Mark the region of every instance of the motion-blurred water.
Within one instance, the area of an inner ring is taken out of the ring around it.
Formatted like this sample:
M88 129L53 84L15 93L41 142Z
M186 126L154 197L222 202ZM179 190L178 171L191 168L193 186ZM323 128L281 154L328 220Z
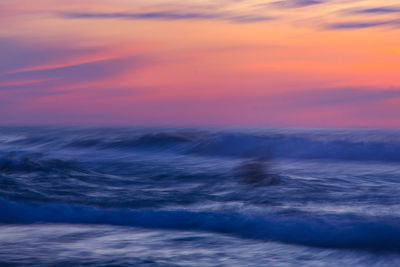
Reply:
M2 127L0 133L0 266L367 266L400 266L400 131L374 130L190 129L62 128L32 128Z

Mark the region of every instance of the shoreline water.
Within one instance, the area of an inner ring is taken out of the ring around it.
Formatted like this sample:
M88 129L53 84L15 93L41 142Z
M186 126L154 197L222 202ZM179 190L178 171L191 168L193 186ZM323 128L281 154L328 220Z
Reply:
M0 237L0 252L3 265L17 266L42 261L44 266L67 264L97 266L115 265L156 266L213 266L222 258L226 259L225 264L252 266L259 264L295 266L296 264L330 266L392 265L400 262L400 214L397 210L400 178L398 163L400 156L400 131L358 131L301 132L291 130L257 131L214 131L202 129L87 129L75 128L46 130L42 129L0 128ZM240 175L273 176L280 181L275 184L263 183L262 179L253 183L245 183ZM269 167L265 170L237 172L238 168L248 168L250 159L262 159ZM44 251L54 254L55 258L45 258ZM25 252L18 258L18 250ZM9 247L16 250L10 253Z

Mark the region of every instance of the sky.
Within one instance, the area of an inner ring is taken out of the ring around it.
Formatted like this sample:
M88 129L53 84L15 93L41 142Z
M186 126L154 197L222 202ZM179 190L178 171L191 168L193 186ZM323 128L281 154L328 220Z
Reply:
M400 127L400 0L185 0L0 0L0 124L35 125L196 126L327 127L364 127L375 128Z

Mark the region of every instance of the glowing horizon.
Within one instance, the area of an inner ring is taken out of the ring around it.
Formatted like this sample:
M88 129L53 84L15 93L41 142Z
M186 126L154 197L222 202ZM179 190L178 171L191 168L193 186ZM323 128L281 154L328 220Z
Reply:
M4 0L0 5L0 124L159 125L188 125L322 127L400 127L400 19L400 2L389 0L384 3L368 0L345 1L341 0L229 0L211 1L189 0L183 4L174 0L137 1L123 0L54 1Z

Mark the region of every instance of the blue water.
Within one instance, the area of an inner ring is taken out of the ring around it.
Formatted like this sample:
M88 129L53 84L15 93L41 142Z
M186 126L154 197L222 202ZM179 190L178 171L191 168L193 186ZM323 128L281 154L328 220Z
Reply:
M0 132L0 266L367 266L400 266L400 131L392 130L230 129L101 128L1 127Z

